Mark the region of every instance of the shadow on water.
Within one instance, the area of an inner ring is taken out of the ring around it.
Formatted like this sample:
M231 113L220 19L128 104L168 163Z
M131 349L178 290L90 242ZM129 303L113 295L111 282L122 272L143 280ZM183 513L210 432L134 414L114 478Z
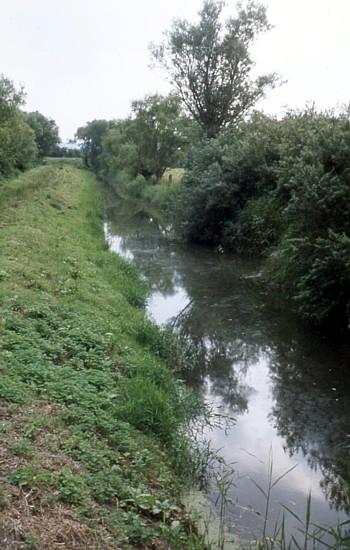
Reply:
M350 507L342 481L350 481L349 447L350 443L350 394L348 353L302 326L285 305L281 307L284 297L268 294L259 280L259 263L215 253L203 247L186 246L178 242L136 203L131 205L124 203L117 209L107 208L105 230L111 249L135 263L151 286L147 309L158 324L172 323L196 351L196 367L181 373L187 382L204 393L206 399L225 413L236 418L236 424L227 431L217 428L208 434L213 446L219 449L227 462L236 462L237 475L231 493L232 502L227 522L228 528L244 537L258 534L265 501L252 482L252 478L263 486L266 482L267 459L272 446L276 476L297 464L299 465L274 488L272 506L272 520L278 516L281 501L302 516L305 510L307 494L311 489L313 497L313 520L317 523L328 524L348 518ZM291 529L294 521L291 516L287 527ZM214 488L211 496L214 502L217 496Z

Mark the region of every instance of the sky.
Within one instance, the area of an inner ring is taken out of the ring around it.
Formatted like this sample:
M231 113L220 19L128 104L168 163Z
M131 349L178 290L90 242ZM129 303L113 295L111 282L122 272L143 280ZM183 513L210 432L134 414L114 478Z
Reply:
M24 84L27 94L26 111L38 110L58 123L62 140L72 138L78 127L95 118L122 118L128 115L131 101L152 93L168 93L171 89L164 74L151 68L148 47L150 42L160 43L163 34L175 17L195 20L202 0L0 0L0 72L18 84ZM280 116L286 108L301 108L313 101L319 109L336 107L350 102L350 76L349 65L350 43L350 0L264 0L263 4L267 7L269 20L275 28L259 38L252 50L256 74L278 72L286 83L273 91L257 107L268 113ZM235 13L236 0L227 0L226 14Z

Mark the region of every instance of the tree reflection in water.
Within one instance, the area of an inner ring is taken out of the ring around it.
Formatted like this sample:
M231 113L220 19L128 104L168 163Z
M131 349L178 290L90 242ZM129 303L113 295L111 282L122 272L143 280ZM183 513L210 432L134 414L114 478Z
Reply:
M350 506L343 481L350 482L349 436L350 386L348 382L349 371L340 358L350 356L335 349L325 340L310 332L288 312L287 306L281 311L281 296L267 295L262 286L256 284L257 265L214 253L204 248L185 247L171 239L159 225L135 203L133 207L126 206L124 211L109 212L109 222L106 231L120 239L118 251L126 256L131 253L134 262L150 284L152 295L157 294L166 316L172 296L177 297L180 288L185 300L179 307L176 303L176 317L169 320L182 339L192 359L182 374L188 383L204 392L210 387L210 394L217 396L226 415L238 417L248 413L251 399L259 388L255 388L248 382L250 368L258 365L262 356L268 365L271 389L271 406L268 420L274 427L286 452L291 456L302 453L311 469L322 473L321 487L331 506L350 512Z
M297 345L287 348L280 343L276 347L273 359L270 366L273 383L273 394L275 402L270 414L278 433L285 440L287 449L291 456L301 451L306 458L309 465L313 470L320 469L323 477L321 486L327 499L338 509L342 509L350 513L349 491L345 488L350 479L349 426L350 397L346 371L339 364L334 368L334 362L325 361L325 357L320 357L316 364L314 355L307 357L303 356Z

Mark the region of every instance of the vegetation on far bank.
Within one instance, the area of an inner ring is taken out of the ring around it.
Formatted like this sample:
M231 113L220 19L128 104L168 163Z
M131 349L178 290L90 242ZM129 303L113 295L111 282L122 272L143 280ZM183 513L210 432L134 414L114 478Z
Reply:
M265 8L254 2L237 6L237 16L222 20L223 3L216 0L204 0L197 24L175 19L161 46L151 46L152 56L166 71L176 94L165 98L150 96L133 104L130 118L117 121L94 120L78 130L86 165L95 170L97 176L120 194L140 198L150 207L169 217L179 236L189 240L233 251L238 254L265 258L265 279L287 298L303 319L317 326L348 331L350 311L350 228L349 224L350 172L350 117L348 108L333 112L319 112L313 108L288 112L280 119L252 111L258 99L279 81L276 75L263 75L254 81L251 74L253 63L250 53L251 46L258 34L269 29ZM185 167L183 184L166 183L162 177L165 167Z
M8 193L2 196L0 236L2 251L0 275L1 320L0 387L0 426L2 446L0 473L0 536L2 548L30 548L51 549L59 545L66 548L204 548L203 544L178 499L185 480L181 472L189 473L193 465L186 427L200 404L175 377L169 366L169 338L145 318L143 307L146 289L129 263L110 253L105 245L99 209L100 199L98 187L92 174L67 165L51 164L28 172L19 179L7 183Z
M350 124L349 110L345 109L338 114L332 112L320 113L311 108L300 112L290 112L281 121L258 113L235 128L197 146L191 152L183 187L179 196L176 218L178 229L186 238L232 250L239 254L266 258L266 277L274 286L276 292L283 292L304 319L317 325L331 325L346 329L349 323L350 305Z
M350 178L350 121L348 108L338 112L318 112L311 108L298 112L289 112L280 120L259 113L210 139L198 135L187 147L187 158L181 178L169 178L169 174L158 180L127 170L127 164L118 164L118 157L104 147L105 142L102 136L97 175L120 195L141 199L152 209L158 209L163 216L167 215L180 237L196 242L232 251L240 255L265 258L266 279L275 289L290 299L292 305L305 320L319 326L336 326L341 330L348 327L350 304Z

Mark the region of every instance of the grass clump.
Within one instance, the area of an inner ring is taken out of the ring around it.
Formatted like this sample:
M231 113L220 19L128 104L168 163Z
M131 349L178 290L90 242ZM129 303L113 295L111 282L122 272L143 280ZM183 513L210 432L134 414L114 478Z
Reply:
M31 458L34 454L34 447L30 440L24 439L21 440L16 442L12 445L12 450L13 454L27 458Z
M146 319L143 306L147 292L132 266L106 250L99 208L100 200L98 187L92 174L64 164L50 164L27 173L17 182L9 183L9 188L22 190L9 193L0 204L2 220L0 231L2 254L0 289L1 326L0 379L1 430L5 451L0 474L6 480L4 490L10 494L5 517L0 520L0 534L17 544L15 525L20 514L22 532L35 532L38 548L50 548L59 543L70 549L75 544L91 548L163 548L166 544L173 548L204 547L178 500L183 480L179 474L190 461L190 453L182 453L181 464L172 460L176 446L184 447L186 429L197 403L175 378L168 365L167 335L162 336ZM70 533L69 541L63 533Z

